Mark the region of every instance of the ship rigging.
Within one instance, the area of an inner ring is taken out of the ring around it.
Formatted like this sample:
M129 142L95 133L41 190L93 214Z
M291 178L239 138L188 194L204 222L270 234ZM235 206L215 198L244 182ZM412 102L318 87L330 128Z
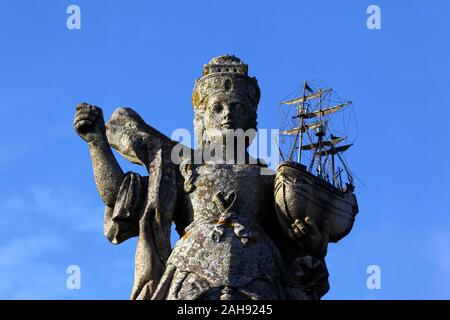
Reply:
M340 101L337 104L335 99L331 99L334 90L330 88L320 88L315 90L309 82L304 81L302 93L299 97L281 102L282 107L290 107L294 109L290 116L291 118L290 125L279 133L283 136L289 138L287 154L287 160L296 162L306 167L309 172L313 173L319 178L327 182L333 186L343 191L353 191L354 187L353 182L353 176L342 154L350 148L353 144L348 142L347 136L342 136L334 135L331 131L330 124L332 116L352 105L352 101ZM344 171L348 181L343 186L343 175ZM280 147L280 153L283 159L286 159Z

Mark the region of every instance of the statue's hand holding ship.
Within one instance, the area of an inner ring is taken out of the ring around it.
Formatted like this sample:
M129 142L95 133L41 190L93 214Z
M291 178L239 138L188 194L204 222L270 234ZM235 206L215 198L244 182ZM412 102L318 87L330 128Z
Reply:
M311 217L321 230L325 221L329 223L329 237L331 242L337 242L344 237L351 231L355 217L358 212L358 207L354 191L353 176L342 154L351 147L351 143L345 144L347 137L340 137L331 133L331 118L334 114L345 110L347 106L352 105L351 101L343 101L333 106L332 88L321 88L315 91L309 83L305 82L303 88L303 94L299 97L281 103L281 108L290 108L292 112L288 113L289 123L287 129L280 132L285 138L280 149L280 154L283 160L278 167L275 180L275 198L277 215L280 223L286 231L290 238L297 239L298 225L304 223L307 217ZM345 177L348 182L343 183Z

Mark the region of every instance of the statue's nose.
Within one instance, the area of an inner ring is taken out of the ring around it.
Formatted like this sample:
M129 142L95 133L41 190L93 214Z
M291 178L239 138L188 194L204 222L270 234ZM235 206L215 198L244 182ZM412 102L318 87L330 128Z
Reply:
M223 124L232 122L232 115L231 108L227 105L225 105L223 111L223 121L221 122L225 123Z

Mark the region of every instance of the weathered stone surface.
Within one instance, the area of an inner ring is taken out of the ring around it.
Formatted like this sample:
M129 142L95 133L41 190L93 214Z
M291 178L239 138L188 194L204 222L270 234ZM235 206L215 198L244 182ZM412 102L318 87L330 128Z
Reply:
M256 129L256 112L260 94L256 79L249 77L247 65L234 56L219 56L203 67L203 78L196 81L193 95L195 134L201 149L195 151L189 150L181 164L171 159L171 149L178 144L146 124L132 109L118 108L105 128L100 108L86 104L78 105L74 124L76 131L89 145L97 187L105 205L105 235L113 243L120 243L134 236L138 237L135 265L135 282L131 299L318 299L328 291L328 274L324 259L328 237L316 228L313 221L304 221L302 235L293 236L293 231L279 225L274 204L274 176L260 174L264 165L250 157L246 150L251 141L252 135L241 149L229 143L230 131ZM146 178L131 172L123 173L112 153L110 146L114 148L128 160L145 166L149 174ZM181 237L174 248L170 249L170 228L173 221ZM212 149L214 157L195 157Z

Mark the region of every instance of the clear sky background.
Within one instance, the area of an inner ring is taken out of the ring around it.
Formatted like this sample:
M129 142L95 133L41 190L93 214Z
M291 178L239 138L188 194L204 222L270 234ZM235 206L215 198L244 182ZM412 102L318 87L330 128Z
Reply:
M259 128L277 128L278 102L307 79L323 79L342 95L354 101L359 127L358 140L348 156L352 169L364 183L356 186L360 209L353 231L338 244L330 244L328 258L331 289L324 299L450 299L450 144L449 140L450 28L450 1L421 1L269 1L74 1L1 1L0 5L0 247L0 298L103 299L128 299L132 287L135 238L115 247L103 237L103 205L96 191L87 146L74 132L72 125L76 104L84 100L102 107L107 119L118 105L133 107L149 123L167 135L177 128L193 130L191 96L194 79L201 75L201 66L215 56L225 53L236 54L249 64L249 73L258 78L262 93L259 109ZM382 30L368 30L366 9L372 3L381 7ZM81 290L67 290L66 267L77 264L81 269ZM81 7L81 30L68 30L66 9L71 3ZM369 290L366 285L368 265L378 265L381 269L381 290ZM124 170L144 171L120 159Z

